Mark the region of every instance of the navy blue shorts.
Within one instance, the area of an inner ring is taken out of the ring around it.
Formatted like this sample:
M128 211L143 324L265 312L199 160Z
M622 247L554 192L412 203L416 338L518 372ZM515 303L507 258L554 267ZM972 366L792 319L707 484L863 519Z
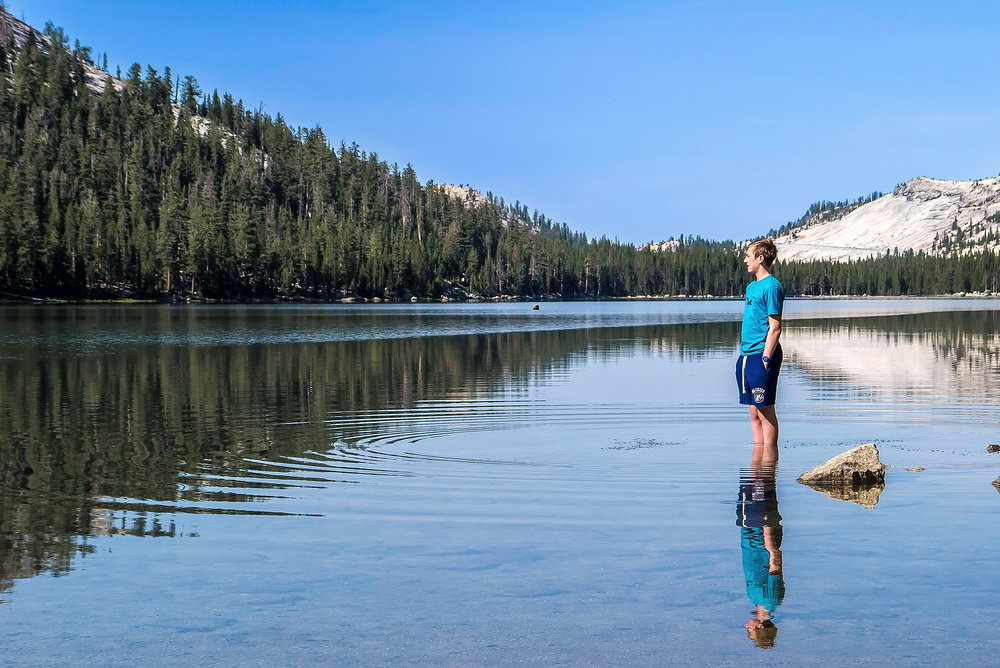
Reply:
M776 401L776 388L782 360L782 352L779 344L772 355L768 367L764 367L762 359L763 353L743 355L737 358L736 371L736 378L740 396L740 403L759 407L774 405Z

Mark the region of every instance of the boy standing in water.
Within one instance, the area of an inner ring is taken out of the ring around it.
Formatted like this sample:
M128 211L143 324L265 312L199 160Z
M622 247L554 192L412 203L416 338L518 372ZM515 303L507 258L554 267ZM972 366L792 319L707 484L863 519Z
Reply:
M771 274L770 269L778 253L773 241L767 238L753 242L747 249L744 262L755 279L746 289L745 307L741 331L741 354L737 361L736 378L740 393L740 403L749 405L751 426L755 445L763 445L769 449L774 448L773 457L777 458L778 423L775 411L776 389L782 358L780 342L784 290L779 281Z

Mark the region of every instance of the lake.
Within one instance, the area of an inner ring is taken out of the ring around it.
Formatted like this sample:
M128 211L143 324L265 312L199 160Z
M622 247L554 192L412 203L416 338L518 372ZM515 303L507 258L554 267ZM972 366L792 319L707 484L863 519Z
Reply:
M1000 437L1000 300L970 299L788 300L782 339L785 355L779 388L780 457L776 472L753 468L747 410L737 403L734 374L742 300L567 303L444 304L293 306L0 306L0 640L4 665L676 665L985 664L997 653L1000 577L1000 455L986 452ZM846 449L874 441L887 468L885 488L868 489L852 503L796 483L798 475ZM780 550L780 578L752 537L758 514ZM770 608L772 627L756 635L745 628L758 603Z

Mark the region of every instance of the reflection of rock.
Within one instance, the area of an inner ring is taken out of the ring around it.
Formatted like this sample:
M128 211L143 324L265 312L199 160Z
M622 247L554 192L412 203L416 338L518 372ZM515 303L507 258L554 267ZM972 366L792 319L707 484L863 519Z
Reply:
M829 496L840 500L853 502L871 508L877 503L880 494L884 487L885 467L880 461L877 447L873 444L866 444L843 453L818 466L799 477L798 481Z
M884 489L884 483L880 482L872 484L860 484L856 485L848 481L835 483L827 481L799 481L815 490L842 501L852 502L867 508L872 508L877 504L879 496Z
M870 443L852 449L839 455L816 467L799 477L798 481L805 483L851 483L855 485L871 485L884 481L885 467L880 461L878 450L874 443Z

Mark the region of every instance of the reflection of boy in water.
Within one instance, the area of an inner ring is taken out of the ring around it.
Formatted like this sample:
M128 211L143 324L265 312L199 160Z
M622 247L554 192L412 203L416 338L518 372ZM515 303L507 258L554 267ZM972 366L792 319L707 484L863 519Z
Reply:
M757 445L754 449L753 463L749 477L742 477L737 508L737 523L741 528L742 560L746 583L747 596L756 606L745 626L749 636L759 648L773 648L777 630L770 616L783 599L785 591L782 572L782 556L781 552L782 530L776 492L775 475L776 447Z

